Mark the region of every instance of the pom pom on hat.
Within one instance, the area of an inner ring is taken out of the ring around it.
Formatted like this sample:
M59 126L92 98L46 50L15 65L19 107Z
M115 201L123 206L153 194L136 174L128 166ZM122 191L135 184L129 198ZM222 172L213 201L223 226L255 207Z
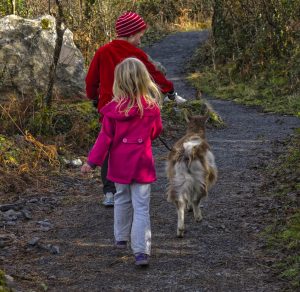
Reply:
M141 16L140 17L137 13L131 12L125 12L117 19L115 27L117 33L117 37L127 37L143 30L146 29L147 25Z

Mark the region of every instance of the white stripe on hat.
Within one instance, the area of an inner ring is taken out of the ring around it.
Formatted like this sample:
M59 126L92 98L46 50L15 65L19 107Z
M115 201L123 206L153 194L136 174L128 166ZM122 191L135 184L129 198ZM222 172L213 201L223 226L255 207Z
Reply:
M124 23L124 22L127 23L125 22L129 21L127 22L132 21L136 19L138 19L141 17L138 15L131 15L133 16L125 17L121 17L117 22L117 24L121 24L120 25Z

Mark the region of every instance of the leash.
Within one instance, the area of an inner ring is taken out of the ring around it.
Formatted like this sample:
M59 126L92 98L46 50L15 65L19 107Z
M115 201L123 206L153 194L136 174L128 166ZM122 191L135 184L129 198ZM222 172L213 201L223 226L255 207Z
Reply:
M159 137L159 139L166 148L170 151L171 151L171 149L168 145L164 140L164 139L159 136L158 139Z

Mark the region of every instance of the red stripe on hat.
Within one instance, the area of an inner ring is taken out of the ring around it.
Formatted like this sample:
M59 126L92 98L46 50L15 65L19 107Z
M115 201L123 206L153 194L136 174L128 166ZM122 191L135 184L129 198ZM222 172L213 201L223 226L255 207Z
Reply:
M131 15L124 17L121 16L118 20L117 23L121 23L120 24L127 21L136 19L140 19L142 18L138 15L136 14L132 14L134 15Z
M138 22L140 23L133 23L127 26L120 27L119 26L118 31L121 32L125 30L130 30L134 28L142 27L146 24L142 21Z
M141 18L137 17L130 19L126 19L121 22L118 22L116 26L118 27L116 28L122 29L120 28L126 27L133 24L140 22L144 22Z

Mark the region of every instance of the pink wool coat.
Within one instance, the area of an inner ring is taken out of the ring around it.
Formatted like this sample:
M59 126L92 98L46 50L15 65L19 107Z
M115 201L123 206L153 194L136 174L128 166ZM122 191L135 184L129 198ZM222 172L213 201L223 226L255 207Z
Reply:
M122 184L129 184L134 182L139 183L150 183L156 180L156 175L154 163L154 159L152 153L152 140L158 137L162 130L162 123L159 109L157 106L150 108L143 99L144 113L141 118L137 107L132 108L129 112L127 116L117 108L117 103L113 101L104 106L101 111L103 118L102 127L97 139L88 156L88 162L90 166L102 165L107 154L109 153L108 170L107 178L114 182Z

